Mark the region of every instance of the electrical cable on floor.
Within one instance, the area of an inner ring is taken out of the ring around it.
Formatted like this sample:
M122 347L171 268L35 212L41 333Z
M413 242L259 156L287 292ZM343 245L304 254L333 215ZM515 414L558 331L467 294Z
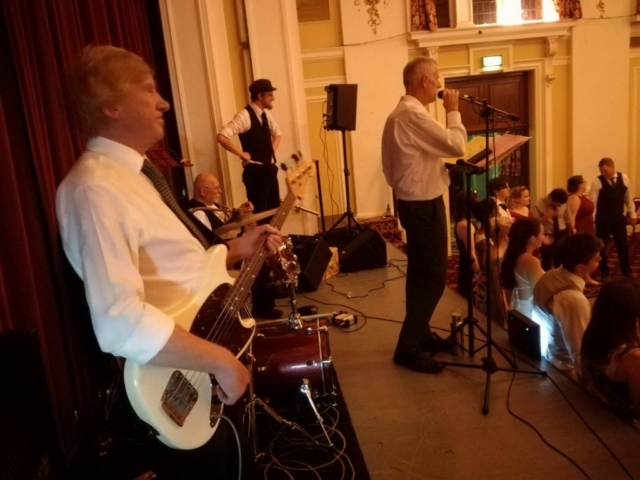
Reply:
M241 445L238 433L236 428L232 421L224 414L211 413L211 417L218 419L222 419L226 421L230 426L235 436L236 441L237 445L238 455L238 480L242 480L242 454Z
M328 282L328 279L324 278L324 283L330 287L332 293L334 293L345 296L349 299L361 298L365 298L369 296L373 291L384 289L386 287L386 283L392 281L400 279L406 277L406 273L402 271L400 266L394 264L389 261L385 268L395 267L401 274L399 276L383 280L381 285L370 289L363 295L353 295L349 292L346 293L335 290L335 285ZM339 278L348 276L348 273L340 273L335 276Z
M548 374L547 377L552 383L573 411L592 434L603 446L614 460L627 475L630 479L634 478L628 470L607 444L595 431L581 414L554 380ZM531 367L540 371L540 369L525 359L513 353L514 357L524 362ZM514 414L517 418L531 426L542 439L546 443L550 446L555 449L545 441L537 430L525 421L521 419ZM567 458L563 453L558 451L558 452ZM509 408L509 404L507 404L510 413L512 413ZM585 472L585 476L589 477ZM571 459L570 461L575 464Z
M327 175L329 182L329 196L331 203L331 217L333 218L336 214L334 210L334 205L337 211L339 207L333 196L335 185L335 175L328 161L328 151L326 139L326 112L323 111L323 122L321 122L319 136L321 142L323 146L323 159L327 169ZM322 197L322 192L318 192L319 197ZM323 108L327 104L326 100L323 104Z

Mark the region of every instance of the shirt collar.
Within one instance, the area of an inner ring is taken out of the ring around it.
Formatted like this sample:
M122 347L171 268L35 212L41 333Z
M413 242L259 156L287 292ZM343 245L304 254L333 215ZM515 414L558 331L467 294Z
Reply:
M251 101L250 105L258 117L259 118L260 118L264 110L259 107L259 106L252 102Z
M407 94L406 94L401 97L401 101L413 104L424 108L425 106L415 97L411 95Z
M566 275L582 292L584 289L586 284L585 280L578 276L577 275L561 266L562 267L559 267L565 276Z
M136 172L140 172L142 168L145 157L141 156L137 151L125 145L109 139L108 138L97 136L99 137L93 137L88 140L86 146L86 150L106 156L131 169Z

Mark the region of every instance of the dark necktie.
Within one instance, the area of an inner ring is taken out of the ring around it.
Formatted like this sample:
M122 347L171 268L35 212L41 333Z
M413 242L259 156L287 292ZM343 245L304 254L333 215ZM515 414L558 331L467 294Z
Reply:
M261 115L262 126L264 133L269 145L271 145L272 144L270 128L269 127L267 116L265 111L263 111ZM271 161L275 160L273 157L273 152Z
M611 177L609 180L612 187L615 187L616 181L616 177Z
M157 191L159 192L164 202L182 222L193 236L202 244L205 249L209 249L210 243L202 233L179 205L170 188L168 183L160 171L155 167L151 161L145 158L143 164L142 171L152 182Z

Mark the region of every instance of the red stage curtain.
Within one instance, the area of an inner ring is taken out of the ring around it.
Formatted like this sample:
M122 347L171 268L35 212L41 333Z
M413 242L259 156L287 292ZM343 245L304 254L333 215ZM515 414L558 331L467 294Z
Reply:
M27 328L38 330L53 407L61 455L67 454L94 417L93 380L86 366L89 342L77 319L83 310L84 300L81 284L68 274L60 243L55 212L55 190L82 150L81 138L68 126L63 99L63 72L69 61L87 44L111 44L129 49L155 65L145 0L0 0L0 142L0 218L2 222L2 239L0 246L0 331Z

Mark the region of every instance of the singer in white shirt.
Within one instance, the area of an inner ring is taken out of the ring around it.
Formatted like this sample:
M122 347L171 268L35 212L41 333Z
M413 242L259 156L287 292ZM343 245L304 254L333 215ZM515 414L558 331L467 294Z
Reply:
M439 373L444 366L427 352L443 349L443 341L430 330L429 323L434 310L445 288L447 265L447 246L446 211L442 197L450 182L442 157L462 156L466 148L467 135L458 110L459 93L455 90L445 90L443 97L448 126L444 127L428 114L425 108L427 104L434 102L441 87L437 63L426 57L417 57L404 66L403 77L406 93L386 120L382 138L382 166L387 182L393 189L398 201L398 212L402 225L406 232L408 265L406 285L406 314L394 357L395 364L425 373Z

